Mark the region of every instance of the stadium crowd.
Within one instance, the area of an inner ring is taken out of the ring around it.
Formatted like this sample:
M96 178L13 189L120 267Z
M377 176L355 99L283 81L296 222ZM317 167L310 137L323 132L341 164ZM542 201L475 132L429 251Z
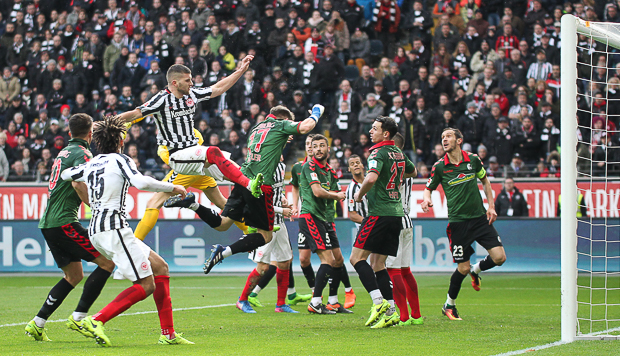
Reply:
M479 154L491 177L560 177L560 18L567 12L591 21L620 22L619 2L586 0L574 3L557 0L397 0L131 0L4 0L0 5L0 181L48 181L55 155L68 144L68 118L74 113L87 113L97 120L135 108L165 87L167 67L178 62L191 68L195 86L210 86L233 71L244 55L255 55L251 69L231 90L197 109L195 120L206 145L216 145L231 153L234 161L243 163L248 132L278 103L288 106L300 121L312 105L319 102L327 107L322 131L329 130L332 148L331 166L345 177L348 157L354 153L366 158L371 144L367 132L377 115L394 117L406 139L404 152L417 164L420 177L428 177L431 166L444 154L440 138L444 127L458 127L464 135L464 149ZM580 171L595 175L618 174L620 166L603 162L620 162L619 135L606 134L619 126L620 106L620 56L605 55L604 51L618 52L580 36L578 61L598 67L580 66L582 75L595 83L580 85L579 107ZM151 116L130 128L124 148L142 172L161 179L169 168L157 157L156 126ZM303 147L304 137L294 145Z

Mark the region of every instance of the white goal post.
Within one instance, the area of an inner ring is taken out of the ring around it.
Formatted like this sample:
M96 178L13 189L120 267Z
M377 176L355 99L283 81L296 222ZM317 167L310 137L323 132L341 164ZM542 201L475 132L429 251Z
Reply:
M620 326L620 288L615 288L620 275L615 265L620 258L616 252L617 237L607 237L608 233L620 235L617 219L604 220L604 224L593 223L592 216L577 220L579 193L586 194L588 182L604 181L606 185L617 181L617 177L607 177L607 161L602 164L604 174L600 174L601 167L592 155L584 158L590 170L579 171L578 160L584 159L577 151L578 145L585 145L590 153L601 145L578 137L578 99L593 102L593 85L595 71L601 65L593 59L598 55L609 57L620 55L620 24L614 23L588 22L571 15L564 15L561 20L561 195L562 202L561 227L561 338L563 342L582 340L619 339ZM620 133L616 131L607 131L607 112L595 114L580 109L581 113L591 116L589 120L601 114L606 126L602 137ZM584 48L584 42L578 42L581 34L600 43L595 50ZM589 232L579 237L578 226L589 228ZM602 256L592 252L598 248L598 242L605 251ZM591 59L579 62L578 50L584 58L591 54ZM604 83L600 82L594 83L595 87L605 87L608 83L606 78ZM599 50L610 47L618 49L618 53ZM591 89L579 92L578 85ZM606 66L607 74L616 69ZM589 244L589 253L582 247ZM577 184L580 178L581 192ZM594 173L598 169L600 178ZM579 75L585 72L591 75ZM588 127L591 133L595 131Z

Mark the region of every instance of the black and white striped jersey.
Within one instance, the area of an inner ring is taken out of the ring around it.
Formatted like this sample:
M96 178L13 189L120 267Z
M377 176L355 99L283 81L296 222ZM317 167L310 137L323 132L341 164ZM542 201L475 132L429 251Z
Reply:
M158 145L166 146L170 149L182 149L198 145L198 139L193 135L194 121L194 117L198 102L209 100L212 94L212 90L210 87L204 88L198 88L192 87L189 94L179 99L174 96L168 88L164 89L154 96L148 101L139 107L143 116L154 115L158 130L157 139Z
M284 181L286 166L283 162L280 162L277 167L274 173L274 182L276 182L272 185L273 191L273 207L282 207L282 199L284 192ZM279 214L275 214L274 221L274 225L280 225L284 223L284 219L283 215Z
M404 214L402 221L402 228L404 229L408 228L412 228L412 224L410 216L410 203L412 192L413 178L404 179L400 187L400 192Z
M125 207L127 192L130 184L142 190L147 190L157 192L169 192L173 190L173 184L159 181L145 176L138 172L134 161L124 154L115 153L113 154L102 154L81 165L64 170L61 175L64 180L85 182L88 188L88 193L92 216L89 226L89 235L91 236L100 232L129 227Z
M368 205L367 196L364 196L361 203L355 202L354 195L359 191L361 187L361 183L356 182L355 179L352 179L346 191L346 199L347 203L348 211L354 211L358 213L362 218L366 218L368 215Z

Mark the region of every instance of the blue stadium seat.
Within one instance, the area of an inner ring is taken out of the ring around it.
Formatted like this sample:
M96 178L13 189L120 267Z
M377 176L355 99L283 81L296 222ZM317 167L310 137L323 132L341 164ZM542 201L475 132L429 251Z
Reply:
M352 82L360 76L359 70L357 66L355 65L348 65L346 66L345 67L345 78L351 82Z

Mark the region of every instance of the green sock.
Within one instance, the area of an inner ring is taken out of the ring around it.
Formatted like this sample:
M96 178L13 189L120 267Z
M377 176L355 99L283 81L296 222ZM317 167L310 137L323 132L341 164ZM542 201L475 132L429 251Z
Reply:
M253 297L254 298L258 296L258 294L253 292L251 292L249 296L249 297Z

